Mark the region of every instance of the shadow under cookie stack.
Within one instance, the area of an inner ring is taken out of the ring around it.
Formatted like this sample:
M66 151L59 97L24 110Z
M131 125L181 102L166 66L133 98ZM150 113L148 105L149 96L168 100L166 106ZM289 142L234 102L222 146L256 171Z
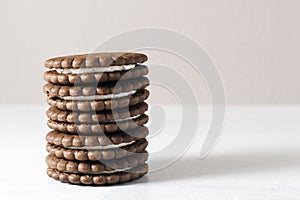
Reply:
M49 177L64 182L82 185L108 185L132 181L141 177L147 173L149 167L146 163L148 156L146 149L148 143L146 139L149 130L145 125L148 121L148 117L145 113L149 107L144 101L149 97L149 92L145 89L149 84L149 80L144 76L148 74L148 67L142 64L148 59L146 55L138 53L98 53L92 54L59 57L48 59L44 64L49 70L44 73L44 80L48 82L43 88L44 93L47 94L47 100L50 107L46 113L49 119L47 123L48 127L52 129L46 136L47 144L47 150L50 154L45 158L48 166L47 173Z

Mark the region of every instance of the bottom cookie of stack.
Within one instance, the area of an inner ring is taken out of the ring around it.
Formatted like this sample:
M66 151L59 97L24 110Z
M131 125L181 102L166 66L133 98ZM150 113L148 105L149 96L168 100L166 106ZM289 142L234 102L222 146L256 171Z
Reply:
M148 166L145 162L145 164L137 166L136 168L133 168L131 172L118 172L110 174L92 175L69 173L61 172L55 169L48 168L47 171L47 175L52 178L63 182L76 184L89 185L110 185L119 183L123 183L135 180L143 176L147 173L148 169Z

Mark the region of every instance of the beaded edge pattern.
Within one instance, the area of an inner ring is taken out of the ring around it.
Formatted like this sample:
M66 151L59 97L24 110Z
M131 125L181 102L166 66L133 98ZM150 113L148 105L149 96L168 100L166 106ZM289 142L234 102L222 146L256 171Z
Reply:
M148 104L144 102L137 104L128 108L118 109L111 111L93 112L95 111L89 112L73 112L60 110L54 107L50 107L46 112L47 117L51 120L55 121L73 123L79 122L77 123L99 122L103 122L116 120L123 119L143 114L148 110Z
M127 182L135 180L145 175L148 171L148 166L146 163L136 167L133 169L134 171L129 173L127 172L119 172L114 174L106 175L85 175L61 172L55 169L48 168L47 171L47 175L52 178L66 183L78 184L89 185L110 185L114 184Z
M63 132L74 133L78 133L87 135L91 134L108 133L113 133L115 132L129 130L142 126L147 123L149 119L148 115L144 114L143 114L138 117L133 119L117 122L102 123L90 124L80 123L82 124L58 122L52 120L48 120L47 124L49 128L59 131Z
M148 127L142 126L135 129L129 130L131 131L112 133L114 134L95 136L87 136L71 135L67 133L56 131L51 131L47 134L46 139L48 143L64 147L83 147L88 146L86 147L97 146L104 146L113 144L117 144L129 142L138 140L146 137L149 133Z
M140 77L138 78L129 80L121 81L124 83L120 83L116 86L117 82L113 82L108 84L95 87L91 86L79 86L59 85L55 85L51 83L48 83L43 86L43 92L49 96L50 97L57 97L74 96L72 97L79 96L85 96L102 95L115 94L125 92L129 92L135 90L143 89L149 86L149 79L145 77Z
M140 153L144 151L148 144L148 142L146 139L142 139L132 144L119 148L104 150L85 150L69 149L48 143L47 142L46 149L49 153L54 155L59 158L63 158L68 160L89 161L109 160L123 157L132 155L136 153Z
M148 153L149 152L145 151L144 152L126 157L125 157L118 159L114 159L107 161L103 163L99 162L84 162L72 161L59 158L58 158L51 154L46 157L46 163L50 169L56 169L63 172L72 173L100 173L104 171L111 171L129 168L132 168L138 165L145 163L148 158Z
M101 67L116 66L134 64L146 62L148 59L146 55L139 53L119 52L121 53L113 52L111 53L97 53L78 55L67 56L51 58L45 61L44 65L48 68L81 68Z
M149 72L148 68L144 65L139 65L130 70L123 71L107 72L95 73L73 74L65 74L59 73L54 70L52 70L44 72L43 77L45 81L55 84L66 85L81 84L98 82L102 82L117 81L122 78L122 80L127 80L129 79L141 77L147 75Z

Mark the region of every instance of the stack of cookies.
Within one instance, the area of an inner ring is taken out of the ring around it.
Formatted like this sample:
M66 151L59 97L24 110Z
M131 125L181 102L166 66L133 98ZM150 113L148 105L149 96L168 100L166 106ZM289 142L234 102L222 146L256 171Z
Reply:
M127 182L140 178L147 173L149 166L145 163L149 156L145 149L148 143L145 138L148 134L148 128L144 126L148 122L148 117L145 113L149 107L144 101L149 97L149 92L145 89L149 84L149 80L144 76L148 74L148 67L141 64L148 60L146 55L138 53L98 53L51 58L46 61L45 65L49 70L44 73L44 80L48 82L43 88L44 93L47 94L47 100L50 107L47 111L48 120L47 124L52 130L46 135L48 156L46 162L48 166L47 173L49 177L68 183L88 185L106 185Z

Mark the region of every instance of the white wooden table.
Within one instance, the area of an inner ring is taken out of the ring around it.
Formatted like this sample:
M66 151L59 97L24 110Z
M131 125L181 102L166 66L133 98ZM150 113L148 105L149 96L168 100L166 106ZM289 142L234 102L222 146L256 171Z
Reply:
M58 182L48 178L45 172L46 166L44 160L47 154L45 148L45 136L48 130L45 124L46 120L45 114L46 106L30 106L14 105L6 106L2 105L1 110L1 162L0 195L1 199L74 199L199 199L300 199L300 107L290 106L228 106L226 120L222 138L211 155L202 161L198 159L200 139L198 138L182 158L169 167L159 171L151 173L138 181L128 184L105 187L99 187L77 186ZM149 153L155 146L150 139ZM206 110L202 114L205 119Z

